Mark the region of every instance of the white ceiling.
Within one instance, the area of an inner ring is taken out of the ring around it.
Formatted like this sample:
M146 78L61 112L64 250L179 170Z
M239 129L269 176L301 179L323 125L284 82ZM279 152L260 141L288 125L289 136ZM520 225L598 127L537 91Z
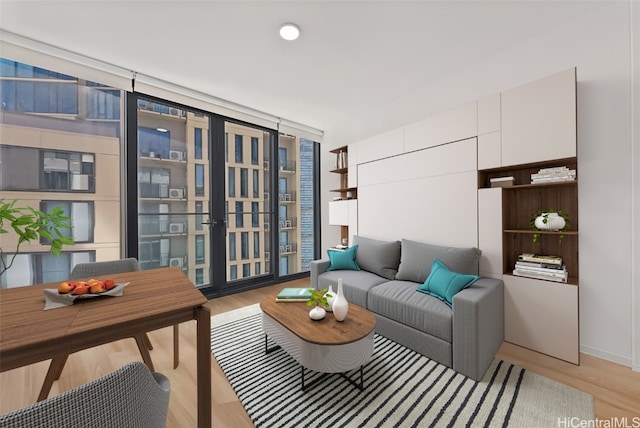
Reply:
M212 1L170 0L160 1L48 0L0 0L0 27L4 30L203 92L277 116L324 130L331 146L345 144L439 112L447 105L437 90L439 82L475 64L592 10L600 3L592 0L427 1ZM279 25L285 22L296 22L301 28L301 37L293 43L278 37ZM469 94L471 102L477 94Z

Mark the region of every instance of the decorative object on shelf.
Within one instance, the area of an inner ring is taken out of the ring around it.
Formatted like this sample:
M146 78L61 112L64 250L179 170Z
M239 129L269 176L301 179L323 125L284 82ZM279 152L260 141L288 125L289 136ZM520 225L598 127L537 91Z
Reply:
M563 217L559 216L558 213L552 212L545 212L536 217L534 222L535 226L540 230L544 230L557 231L565 227L566 223Z
M332 290L332 285L329 285L328 291L323 295L325 296L327 300L328 306L326 309L329 313L333 311L332 307L336 297L336 293Z
M335 317L337 321L344 321L347 315L349 306L348 302L344 295L342 282L342 278L338 278L338 292L336 297L333 303L332 308Z
M492 188L499 187L504 187L513 186L516 179L512 176L507 176L505 177L499 177L491 178L490 180L490 184Z
M570 224L569 218L567 214L560 210L556 210L551 208L536 211L531 217L530 222L530 226L532 230L553 231L562 231L567 230ZM534 233L532 238L534 243L538 243L540 234ZM562 242L564 235L560 234L559 237L559 241Z
M568 279L568 272L560 256L542 255L528 253L519 255L514 268L513 274L516 276L521 276L552 281L566 283Z
M309 311L309 317L313 320L320 320L325 318L326 314L326 309L329 305L326 297L328 289L309 289L311 296L305 304L310 307L315 305L315 307Z
M337 155L337 169L342 169L347 167L347 152L345 151L340 151Z
M547 183L560 182L571 181L575 181L576 177L576 170L567 168L566 166L559 167L543 168L538 171L538 173L531 174L531 183L534 184Z

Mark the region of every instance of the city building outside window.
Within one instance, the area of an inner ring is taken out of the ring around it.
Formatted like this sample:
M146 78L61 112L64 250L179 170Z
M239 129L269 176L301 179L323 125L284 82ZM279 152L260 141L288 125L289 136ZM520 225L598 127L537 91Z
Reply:
M236 233L234 232L229 232L228 236L229 244L229 252L228 256L229 260L234 261L236 260Z
M195 164L195 196L205 196L205 178L204 165L200 164Z
M241 168L240 171L240 197L247 198L248 196L248 169L246 168Z
M75 245L64 247L62 255L58 257L50 254L48 240L39 240L21 248L12 268L2 275L0 286L6 288L68 279L70 272L77 263L106 259L120 253L121 200L119 192L122 173L120 169L123 123L121 115L124 96L123 91L103 84L0 57L0 107L2 111L0 118L0 196L6 200L18 199L18 204L46 211L60 205L71 218ZM5 250L15 237L10 234L1 234L0 244ZM110 214L97 216L97 212Z
M241 135L236 135L235 138L235 162L238 163L242 163L243 161L243 136Z
M248 232L241 232L241 258L244 259L248 259L249 257L249 243Z
M197 159L202 159L203 154L202 141L202 128L194 128L194 158Z
M94 201L89 201L85 202L81 201L47 200L40 201L40 211L47 213L57 207L62 207L64 211L64 215L71 218L72 229L65 229L61 230L63 236L71 236L76 244L83 243L89 243L93 242L94 232ZM46 245L50 244L50 240L41 238L40 242Z
M228 196L231 197L235 197L236 193L235 190L236 185L235 184L235 168L233 167L228 167Z
M257 137L251 137L251 164L254 165L258 165L259 163L259 141Z

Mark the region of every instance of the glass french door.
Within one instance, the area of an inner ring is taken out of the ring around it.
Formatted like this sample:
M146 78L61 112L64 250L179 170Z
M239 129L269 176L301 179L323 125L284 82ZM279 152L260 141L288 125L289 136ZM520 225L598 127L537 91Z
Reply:
M225 238L226 248L226 277L223 288L238 288L240 284L258 281L265 277L273 277L272 260L272 233L278 229L274 227L273 175L274 171L271 152L274 140L274 133L244 124L226 121L224 125L224 150L226 234Z
M273 276L271 253L271 225L275 217L271 194L272 183L271 152L275 134L258 128L226 121L219 117L134 94L129 107L135 106L136 116L135 136L129 131L129 141L134 137L137 142L134 150L130 147L128 155L136 160L129 169L129 177L135 177L136 198L127 202L136 209L137 246L129 246L128 254L137 256L142 269L171 266L180 268L206 295L214 295Z

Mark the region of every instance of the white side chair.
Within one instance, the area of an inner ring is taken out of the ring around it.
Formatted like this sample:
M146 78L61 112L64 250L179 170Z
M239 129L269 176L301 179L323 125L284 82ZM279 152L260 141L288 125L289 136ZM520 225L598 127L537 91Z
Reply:
M166 424L170 392L170 382L164 375L150 371L142 362L137 361L127 364L119 369L91 382L34 404L0 416L0 428L47 428L54 427L77 428L95 427L106 428L164 428Z

